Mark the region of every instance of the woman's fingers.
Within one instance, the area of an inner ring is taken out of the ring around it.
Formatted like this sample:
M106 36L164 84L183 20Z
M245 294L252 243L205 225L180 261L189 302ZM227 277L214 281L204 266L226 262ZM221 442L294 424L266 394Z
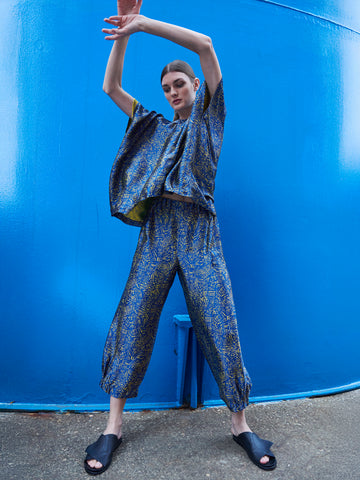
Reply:
M122 35L119 35L119 29L102 29L102 32L108 35L108 36L105 37L105 39L111 39L118 38Z
M122 33L120 29L117 28L113 29L107 29L105 28L101 30L103 31L101 32L112 35L117 35L121 33Z
M102 28L102 32L107 34L107 35L105 38L104 36L105 40L115 40L127 35L128 35L126 29L115 28L113 29L108 29L104 28L103 30Z
M105 36L104 38L105 40L109 40L114 41L119 39L123 36L119 35L112 35L110 36Z
M106 18L103 20L107 23L117 26L121 23L121 21L120 17L108 17L110 18Z

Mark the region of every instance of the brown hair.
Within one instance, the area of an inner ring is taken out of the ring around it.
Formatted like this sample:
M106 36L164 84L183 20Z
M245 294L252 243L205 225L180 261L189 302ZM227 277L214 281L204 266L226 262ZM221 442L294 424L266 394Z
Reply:
M166 65L163 69L161 73L161 81L166 74L170 72L179 72L183 73L187 75L191 81L193 83L196 77L194 72L190 65L184 61L180 60L174 60Z

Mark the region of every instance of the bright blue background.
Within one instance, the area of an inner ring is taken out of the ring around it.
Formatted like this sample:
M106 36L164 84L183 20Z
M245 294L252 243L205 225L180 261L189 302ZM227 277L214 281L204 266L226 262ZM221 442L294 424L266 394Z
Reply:
M226 258L232 279L244 357L254 383L252 397L276 396L334 388L360 381L360 211L360 4L355 0L295 0L284 2L236 0L220 4L216 1L144 1L143 14L210 34L222 66L228 112L224 142L217 179L216 200ZM0 162L1 342L0 403L105 405L108 399L98 386L103 344L130 267L139 230L110 217L107 190L109 172L128 120L102 91L102 80L111 44L103 40L102 19L116 12L116 0L64 2L49 0L2 0L0 6ZM137 34L129 40L123 84L127 90L149 108L173 116L160 89L159 76L162 67L174 58L186 59L201 74L196 55L159 38ZM177 281L163 311L153 359L135 404L168 405L175 401L176 369L174 314L187 313L182 293ZM209 375L205 377L205 400L216 400L218 394Z

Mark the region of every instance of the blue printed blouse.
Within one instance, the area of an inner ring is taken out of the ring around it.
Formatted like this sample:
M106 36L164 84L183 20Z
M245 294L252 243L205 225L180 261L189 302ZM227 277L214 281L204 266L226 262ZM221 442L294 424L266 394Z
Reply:
M111 171L109 187L111 214L131 225L141 226L145 220L147 211L153 198L169 192L188 197L215 215L214 198L215 179L218 159L220 154L223 138L224 123L226 112L224 101L223 84L222 79L211 99L204 81L197 92L189 119L169 121L154 111L149 112L139 103L134 101L133 114L117 154Z

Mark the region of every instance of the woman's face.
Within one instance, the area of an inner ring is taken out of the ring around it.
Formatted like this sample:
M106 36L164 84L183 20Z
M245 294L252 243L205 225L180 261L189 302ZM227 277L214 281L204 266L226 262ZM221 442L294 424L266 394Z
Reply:
M178 115L180 119L185 119L189 117L191 112L192 106L195 99L197 89L199 88L200 81L196 78L193 83L185 73L173 71L175 72L169 72L165 74L162 80L162 87L166 98L169 102L171 106Z

